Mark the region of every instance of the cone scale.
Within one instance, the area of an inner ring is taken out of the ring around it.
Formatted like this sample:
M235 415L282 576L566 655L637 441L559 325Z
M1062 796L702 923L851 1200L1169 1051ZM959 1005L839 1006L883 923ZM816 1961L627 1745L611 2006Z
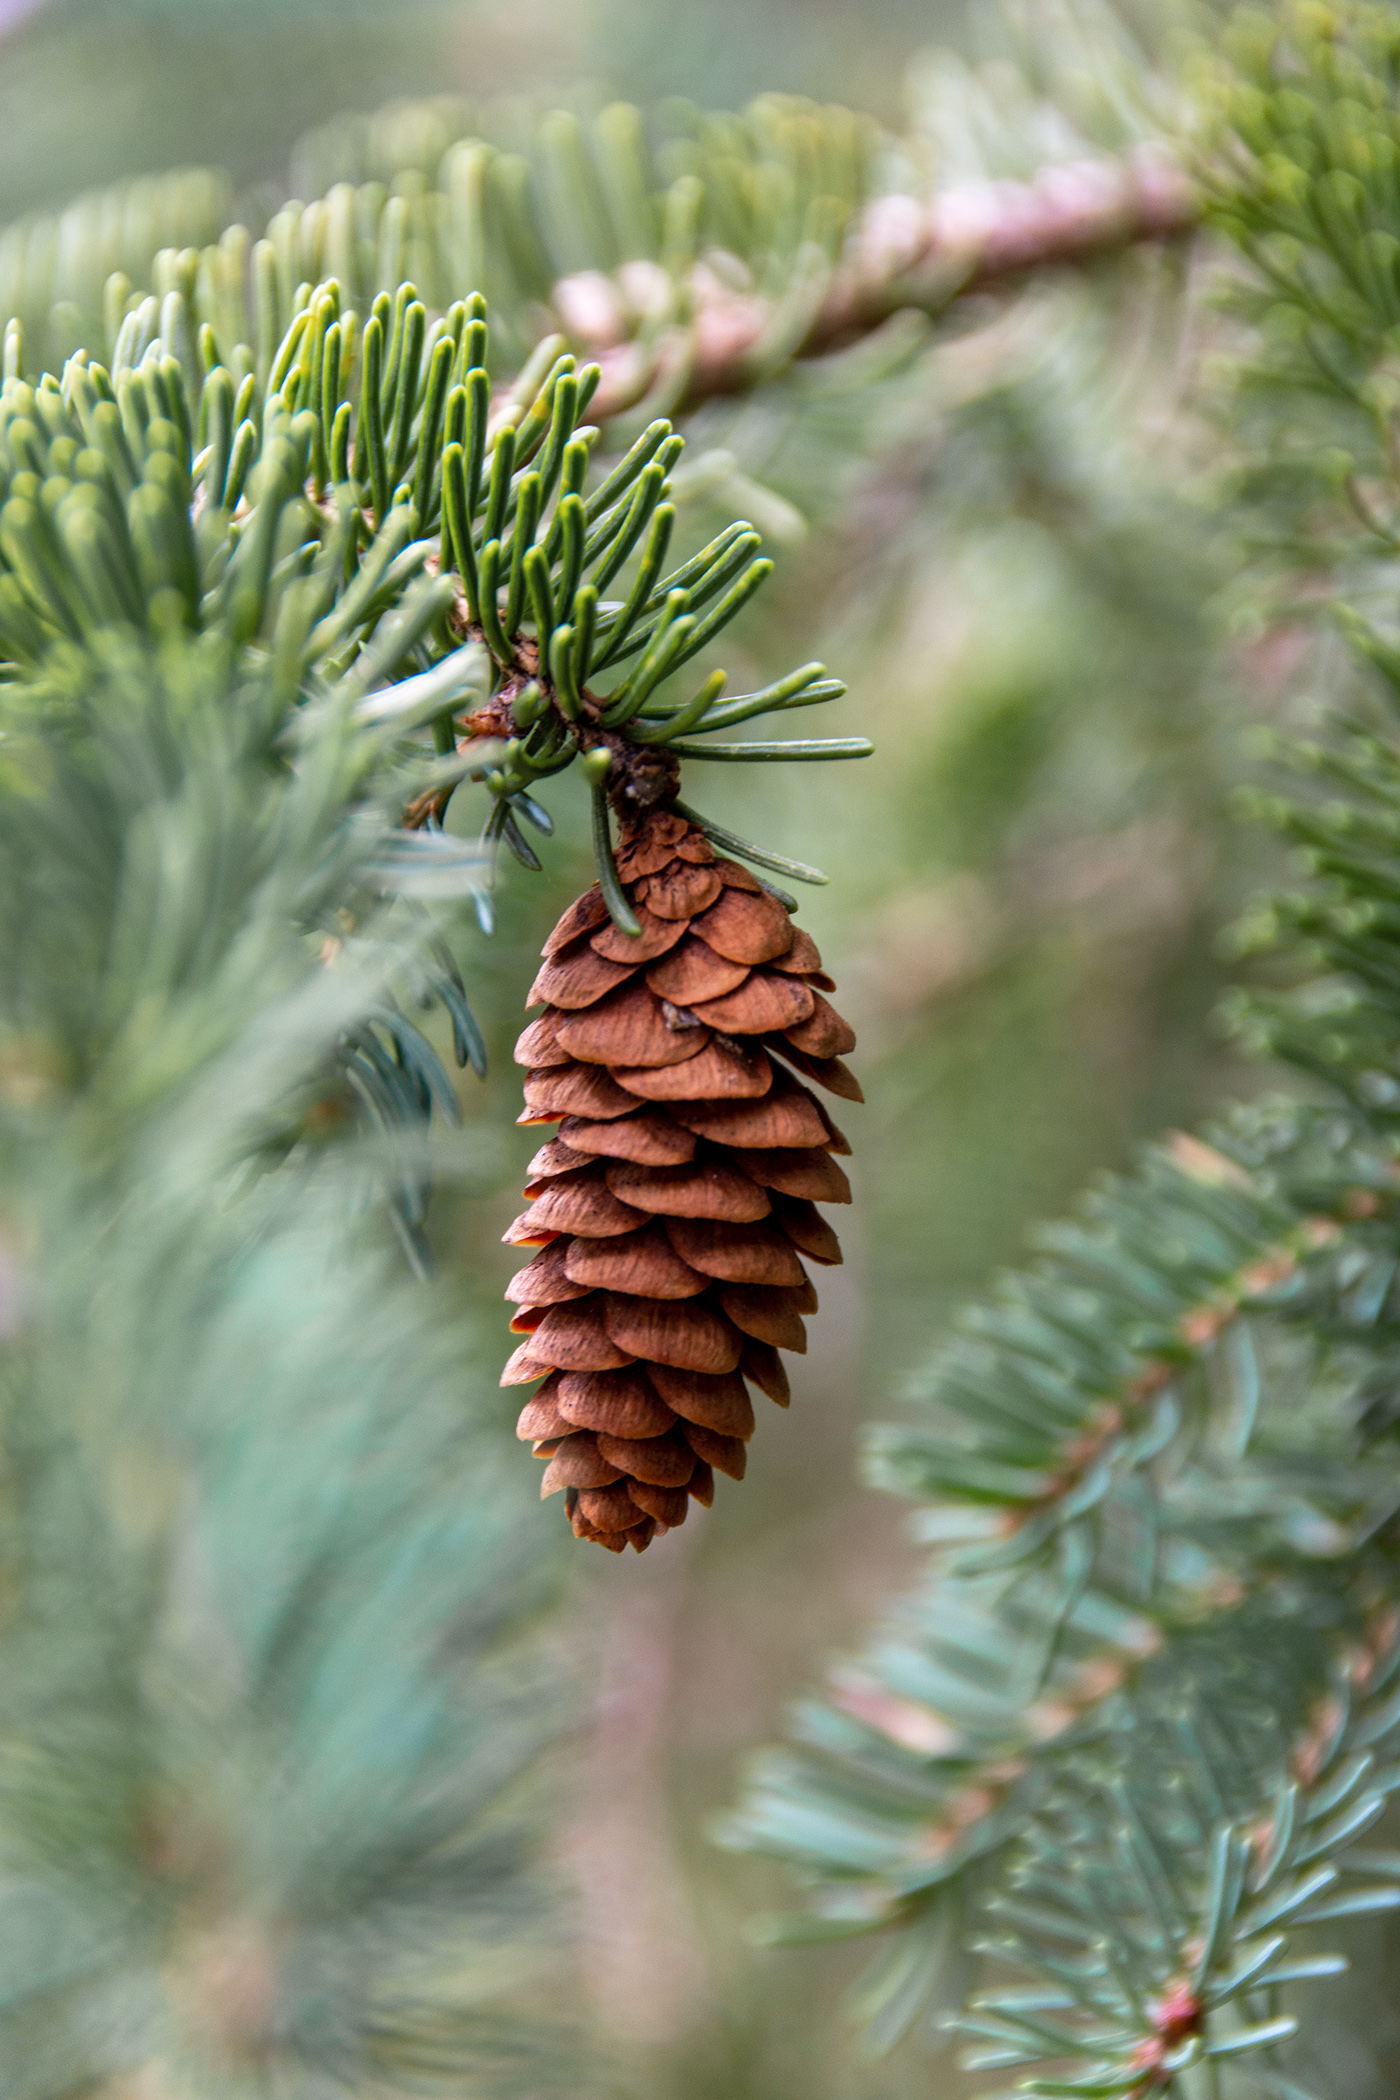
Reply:
M517 1431L547 1463L541 1495L563 1492L573 1532L618 1553L684 1521L690 1499L711 1502L715 1470L742 1479L757 1392L786 1407L790 1391L781 1352L806 1350L804 1316L818 1305L807 1265L840 1262L839 1244L816 1204L851 1200L838 1160L850 1147L804 1079L856 1101L860 1087L840 1059L855 1037L823 995L833 989L815 945L774 895L673 810L656 808L625 829L616 856L619 877L642 929L638 938L614 928L597 885L570 906L551 935L528 1003L544 1010L523 1032L514 1055L527 1069L523 1123L559 1125L531 1163L527 1208L504 1238L538 1251L507 1289L523 1339L502 1375L502 1385L542 1382L522 1412Z

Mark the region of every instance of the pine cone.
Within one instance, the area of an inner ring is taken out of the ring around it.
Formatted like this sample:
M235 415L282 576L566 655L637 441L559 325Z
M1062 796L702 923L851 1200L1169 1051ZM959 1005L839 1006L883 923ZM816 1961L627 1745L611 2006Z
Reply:
M541 1250L505 1293L519 1308L512 1327L528 1336L508 1363L501 1384L546 1380L522 1411L518 1431L548 1463L541 1494L563 1490L574 1533L618 1553L684 1521L689 1499L712 1501L714 1468L742 1479L754 1416L746 1379L785 1407L790 1393L779 1349L806 1350L803 1317L818 1301L798 1251L823 1264L841 1261L838 1241L814 1203L850 1201L849 1183L831 1153L849 1153L847 1141L788 1065L845 1098L863 1098L841 1057L855 1036L821 994L833 989L814 943L750 872L717 856L702 832L663 808L624 834L617 867L643 932L636 939L614 928L597 885L575 901L554 929L528 1003L548 1002L518 1041L515 1059L529 1067L522 1124L562 1121L558 1136L535 1156L525 1193L536 1200L504 1237Z

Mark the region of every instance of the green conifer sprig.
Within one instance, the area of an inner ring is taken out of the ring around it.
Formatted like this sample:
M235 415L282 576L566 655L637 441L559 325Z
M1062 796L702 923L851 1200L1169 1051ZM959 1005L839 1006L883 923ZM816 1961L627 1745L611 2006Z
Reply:
M1248 806L1297 847L1314 880L1308 887L1265 897L1234 931L1239 952L1304 951L1316 972L1305 986L1289 992L1239 994L1226 1009L1237 1032L1257 1053L1284 1057L1342 1091L1379 1121L1400 1109L1400 1075L1393 1021L1394 969L1388 948L1396 925L1395 857L1400 769L1394 747L1377 723L1339 722L1326 741L1280 739L1277 754L1294 772L1340 792L1322 801L1258 794ZM1379 639L1354 622L1373 665L1380 661ZM1392 712L1397 689L1389 677L1372 681Z
M391 1173L382 1148L326 1148L321 1110L377 1032L404 1042L412 962L441 969L451 903L385 894L382 866L399 814L381 774L386 733L344 690L309 699L289 725L268 664L253 670L225 638L170 630L157 641L109 631L21 716L26 687L6 688L9 762L1 778L0 1400L9 1490L0 1514L3 1620L0 2079L16 2100L44 2100L129 2080L157 2092L232 2094L301 2082L388 2093L538 2090L553 2078L538 2008L526 2003L525 1941L539 1954L540 1900L527 1863L528 1771L550 1722L525 1624L547 1578L487 1419L473 1420L472 1335L387 1255L361 1185Z
M652 770L682 757L827 759L866 755L868 739L698 743L755 715L837 698L845 688L814 663L756 693L723 699L723 672L677 701L666 684L728 625L772 570L753 529L739 520L674 569L666 565L675 516L667 477L685 442L660 418L589 488L595 429L582 421L599 374L547 338L503 398L491 389L485 302L475 294L432 322L411 283L378 298L362 330L335 282L301 290L288 332L259 351L235 341L224 364L208 323L198 329L180 290L137 304L119 325L111 372L79 353L35 388L19 376L22 341L12 322L0 412L0 649L32 678L58 644L81 647L120 627L217 631L271 665L284 704L348 679L367 705L411 733L432 722L442 765L437 783L409 806L409 823L439 825L457 781L472 767L452 757L464 698L473 701L467 740L484 739L495 806L485 837L537 866L520 821L548 828L531 789L594 749L614 799L633 793L635 762L653 752ZM378 699L373 689L404 668L418 673Z
M1287 2079L1276 2051L1299 2029L1295 2015L1280 2008L1284 1988L1341 1973L1345 1959L1317 1947L1314 1927L1400 1909L1400 1853L1361 1846L1400 1783L1400 1711L1396 1690L1400 1661L1394 1614L1389 1610L1352 1652L1287 1749L1287 1777L1262 1817L1253 1794L1236 1794L1241 1750L1277 1759L1279 1742L1247 1742L1250 1718L1240 1707L1202 1701L1203 1681L1191 1701L1146 1699L1137 1754L1128 1775L1092 1758L1019 1838L1004 1888L990 1898L974 1951L1035 1980L977 1993L948 2025L979 2040L965 2058L967 2069L1032 2071L1016 2089L1045 2100L1064 2095L1136 2096L1169 2088L1196 2064L1229 2061L1269 2083ZM1260 1672L1254 1719L1287 1715L1298 1688ZM1106 1794L1118 1827L1117 1859L1106 1860L1099 1842Z
M400 827L403 796L432 776L432 758L402 761L394 724L367 719L354 682L310 700L290 718L270 666L252 667L221 633L193 637L176 627L153 644L134 630L98 632L85 650L55 649L39 682L2 686L10 891L22 909L4 958L6 1014L21 1072L34 1054L47 1080L80 1090L106 1113L128 1096L155 1040L162 1044L161 1082L173 1089L196 1059L213 1054L239 1011L303 964L305 942L343 973L352 1002L279 1111L267 1108L245 1133L245 1155L270 1162L355 1124L380 1131L385 1157L375 1169L414 1266L427 1265L419 1230L426 1195L420 1133L433 1113L455 1120L455 1094L438 1056L409 1013L434 998L450 1013L458 1061L483 1067L483 1048L440 917L473 895L487 872L476 843L405 834ZM186 901L165 896L172 819L121 807L114 782L133 796L176 786L195 755L206 769L185 795L204 804L199 850L191 843L192 805L177 850L193 857ZM54 807L34 794L39 783L63 803L65 834L82 843L58 880L36 838ZM235 930L249 898L266 895L260 946ZM146 842L123 863L133 824Z
M112 305L103 301L112 279L164 291L170 288L169 263L156 260L204 251L217 242L234 203L228 181L213 170L192 168L139 178L80 196L60 211L37 214L9 224L0 234L0 313L21 323L37 371L58 369L80 347L104 358L111 350L105 331Z
M392 106L378 117L339 119L308 138L298 152L295 173L306 196L341 200L352 187L362 219L380 206L384 239L417 247L425 281L444 304L467 282L480 286L517 327L532 305L549 305L561 279L632 269L619 286L619 318L641 348L687 314L687 274L703 252L721 250L741 274L743 289L784 309L769 352L782 362L788 353L778 336L800 326L799 308L820 301L854 215L873 193L881 157L891 145L870 120L842 107L772 94L759 97L742 114L709 113L674 98L649 118L628 104L613 103L591 115L556 109L527 120L443 102ZM675 406L687 380L683 366L654 378Z
M1261 276L1268 317L1267 348L1283 351L1290 343L1331 391L1363 405L1367 370L1400 318L1400 241L1394 232L1396 168L1400 165L1400 127L1393 98L1400 73L1400 38L1391 10L1374 5L1327 6L1298 0L1279 11L1235 9L1224 39L1228 65L1209 67L1200 84L1214 166L1217 223L1237 241Z
M123 1215L65 1174L39 1219L7 1197L6 1228L33 1231L23 1277L40 1310L6 1353L4 1435L13 1496L0 1547L12 1596L3 1637L6 1766L0 1790L6 1869L0 1928L7 1980L0 2030L6 2092L42 2100L125 2078L177 2093L240 2093L283 2077L397 2094L549 2089L554 2036L527 1991L547 1926L547 1898L528 1861L538 1810L524 1777L549 1726L548 1692L524 1634L543 1589L528 1518L462 1388L473 1341L332 1218L355 1194L328 1184L310 1216L298 1181L269 1177L260 1196L219 1212L201 1164L186 1157L188 1202L127 1179Z
M1170 96L1122 39L1088 57L1103 24L1079 20L1071 40L1023 35L1025 74L1010 105L1006 68L990 86L969 73L951 87L960 120L929 103L937 136L894 137L852 111L779 95L760 96L742 115L708 113L674 100L650 116L621 103L590 113L468 106L446 97L335 121L295 155L296 195L260 227L227 226L222 180L195 171L171 178L170 194L138 185L80 200L64 214L20 223L0 245L0 314L21 320L34 377L80 348L111 365L123 319L146 299L178 291L221 344L253 343L263 375L307 288L332 278L361 316L408 278L436 313L479 289L495 314L494 379L519 372L552 329L605 362L594 413L627 429L780 379L792 362L845 348L908 309L938 314L967 287L1190 230L1199 208L1163 143L1175 133ZM984 188L972 211L942 229L931 181L951 153L956 170ZM998 229L992 183L1025 174L1025 138L1052 141L1048 190L1020 181ZM1057 160L1095 164L1075 197L1053 183ZM879 355L907 356L919 333L897 332Z
M409 1013L426 990L448 1004L461 1060L480 1049L437 906L478 886L476 853L432 826L464 772L484 771L498 799L487 832L529 858L518 818L548 828L531 786L577 753L594 788L601 877L613 893L606 804L685 756L853 756L860 739L785 746L696 742L767 710L835 696L819 665L728 701L714 678L673 702L662 683L735 612L763 569L742 523L667 575L665 421L590 487L586 372L552 340L493 371L472 272L434 284L443 228L486 245L503 224L513 315L532 263L508 163L494 161L453 223L435 192L343 193L279 216L266 242L162 249L147 286L106 279L100 337L66 315L62 376L37 377L12 333L0 413L4 772L6 1052L0 1074L17 1305L3 1380L20 1509L0 1540L9 1562L2 1799L7 2047L31 2100L134 2081L156 2092L339 2085L385 2093L519 2086L527 2044L509 2006L511 1932L530 1904L515 1830L519 1771L538 1741L518 1645L520 1519L498 1487L483 1424L462 1429L463 1336L389 1280L346 1222L353 1165L316 1148L348 1090L387 1141L360 1153L393 1184L408 1242L422 1215L420 1124L452 1091ZM672 218L708 211L773 310L743 383L775 371L798 345L828 281L843 222L797 128L790 166L735 151L732 195L693 170L671 184ZM1002 1614L1059 1690L1135 1626L1066 1561ZM572 178L577 137L555 125L551 227L598 197ZM1336 1532L1359 1500L1351 1473L1319 1494ZM50 1656L60 1627L75 1665L60 1684ZM283 1159L290 1171L250 1181L247 1161ZM317 245L346 234L344 272Z
M881 138L876 125L844 108L767 95L740 117L668 105L669 122L650 127L632 106L614 103L589 122L559 109L505 129L489 109L479 113L487 135L478 135L466 110L444 125L442 103L331 126L297 155L306 190L277 209L260 232L234 225L217 232L228 205L219 178L194 172L171 179L169 191L137 186L80 200L61 217L22 222L0 250L0 314L19 318L39 370L80 349L110 361L124 313L142 298L184 294L197 327L208 322L221 344L254 344L262 372L297 311L299 290L332 278L362 315L410 278L436 313L480 290L495 314L495 376L521 370L548 329L555 286L565 278L609 279L619 333L636 348L636 384L613 405L667 414L686 397L690 367L674 341L660 364L650 354L690 320L690 273L703 251L722 251L740 289L772 306L772 323L750 363L749 385L785 364L829 285L854 217L873 192Z
M1056 1772L1073 1764L1143 1673L1272 1570L1309 1571L1355 1554L1364 1565L1375 1533L1400 1507L1400 1488L1385 1454L1357 1449L1355 1424L1394 1360L1394 1227L1387 1216L1394 1169L1346 1117L1276 1109L1149 1158L1137 1183L1114 1182L1083 1223L1053 1235L1081 1255L1008 1282L999 1303L974 1312L920 1385L925 1424L874 1433L871 1478L933 1505L917 1529L938 1548L928 1586L906 1603L887 1638L841 1669L833 1707L804 1706L797 1731L806 1751L764 1764L727 1840L790 1858L812 1882L821 1930L875 1929L901 1919L923 1933L931 1912L965 1900L967 1871L1010 1842ZM1243 1264L1221 1230L1222 1217L1236 1229L1252 1193L1257 1236ZM1152 1215L1159 1224L1155 1248L1125 1226ZM1189 1200L1225 1189L1237 1199L1228 1208ZM804 1935L794 1919L772 1926L780 1937ZM1253 1783L1246 1759L1234 1783Z
M1394 1175L1350 1133L1328 1162L1334 1180L1326 1191L1319 1145L1305 1163L1269 1157L1238 1128L1210 1146L1186 1138L1147 1154L1137 1177L1110 1179L1088 1198L1081 1218L1040 1232L1052 1255L1039 1270L1008 1279L999 1300L966 1316L963 1333L939 1355L917 1390L938 1430L879 1433L870 1453L874 1477L895 1490L987 1508L987 1542L961 1551L960 1568L1005 1567L1063 1550L1066 1531L1089 1537L1103 1498L1140 1493L1140 1478L1198 1436L1208 1399L1192 1386L1199 1368L1233 1326L1256 1308L1293 1304L1327 1289L1343 1221L1360 1209L1389 1212Z
M1235 301L1254 326L1254 345L1241 370L1236 409L1244 482L1257 499L1256 529L1286 563L1388 561L1394 552L1394 345L1400 318L1400 235L1396 231L1395 187L1400 145L1395 89L1400 49L1392 10L1351 0L1338 9L1299 1L1280 10L1236 9L1225 28L1224 61L1203 61L1197 83L1202 113L1201 178L1211 198L1210 219L1247 257L1251 271L1233 286Z
M877 2042L888 2045L929 2005L963 1997L969 1957L1030 1966L1030 1986L975 1996L959 2022L986 2041L978 2066L1030 2073L1022 2092L1132 2094L1191 2089L1193 2063L1240 2061L1242 2089L1294 2094L1289 1983L1340 1965L1293 1968L1292 1926L1395 1907L1393 1856L1349 1852L1392 1791L1394 1541L1400 1491L1393 1446L1400 1310L1395 1209L1400 978L1395 970L1394 544L1377 525L1395 510L1392 294L1375 266L1396 223L1394 17L1363 5L1244 17L1232 48L1244 69L1215 97L1238 121L1211 145L1232 186L1221 217L1265 273L1260 354L1241 376L1297 465L1267 485L1278 550L1325 551L1343 579L1331 600L1370 688L1291 756L1311 791L1255 803L1305 854L1305 883L1250 912L1240 945L1282 951L1295 989L1241 995L1230 1011L1248 1040L1324 1084L1326 1105L1256 1109L1148 1155L1136 1176L1106 1184L1071 1225L1042 1236L1049 1258L966 1318L921 1384L918 1425L875 1432L873 1479L926 1501L933 1570L888 1637L841 1669L827 1702L802 1709L798 1747L763 1764L727 1839L790 1859L813 1889L810 1922L778 1921L775 1935L888 1929L889 1943L859 1996ZM1339 1690L1361 1640L1361 1665L1354 1735ZM1276 1973L1282 1996L1252 1988Z

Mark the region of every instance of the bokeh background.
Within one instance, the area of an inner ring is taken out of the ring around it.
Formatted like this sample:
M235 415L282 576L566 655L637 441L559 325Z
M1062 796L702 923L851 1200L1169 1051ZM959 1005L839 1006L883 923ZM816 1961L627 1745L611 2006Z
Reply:
M858 1028L868 1105L850 1112L856 1202L788 1414L763 1421L745 1486L637 1561L576 1552L562 1644L590 1718L561 1767L559 1856L576 1892L590 2020L619 2094L869 2100L958 2087L927 2034L882 2063L861 2059L840 2005L863 1951L765 1952L744 1938L744 1919L784 1901L782 1876L709 1842L749 1750L781 1732L783 1709L912 1571L902 1507L858 1486L861 1425L897 1409L901 1384L959 1300L1024 1251L1027 1228L1149 1134L1262 1082L1239 1071L1208 1021L1225 973L1218 940L1262 850L1221 823L1249 722L1269 713L1310 645L1286 626L1261 637L1229 585L1236 552L1209 521L1220 444L1191 391L1218 329L1207 257L1173 253L963 306L948 330L907 330L866 352L695 419L684 528L696 542L738 510L756 518L778 557L778 575L725 654L736 690L821 656L851 687L823 728L874 735L880 755L851 768L692 768L687 795L708 814L831 873L801 904ZM97 184L182 163L223 168L250 212L287 196L307 131L398 96L575 100L596 93L737 107L762 88L842 99L895 126L930 122L931 102L968 120L959 141L943 122L948 180L1007 155L1075 150L1051 128L1029 143L996 60L1013 39L1003 9L944 0L379 0L13 0L0 14L0 222L56 205ZM535 1137L513 1129L519 1090L509 1055L540 941L574 890L591 879L577 783L553 794L558 830L544 875L503 871L495 938L465 937L462 962L493 1053L492 1078L463 1090L469 1130L434 1216L443 1270L508 1342L499 1293L516 1262L500 1244ZM941 50L980 64L987 103ZM540 1515L541 1551L559 1529L553 1506ZM480 821L463 794L453 822Z

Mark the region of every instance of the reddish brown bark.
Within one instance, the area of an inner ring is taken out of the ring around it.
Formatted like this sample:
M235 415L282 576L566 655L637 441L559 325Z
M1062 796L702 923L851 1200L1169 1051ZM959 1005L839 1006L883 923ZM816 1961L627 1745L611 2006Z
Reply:
M813 309L782 359L816 357L862 337L901 309L939 310L960 293L985 289L1035 269L1077 266L1139 243L1170 239L1191 231L1202 215L1197 191L1181 167L1160 149L1144 149L1122 160L1100 159L1048 167L1029 182L991 181L963 184L925 198L894 194L875 199L857 220L840 260L817 286ZM668 301L674 294L658 264L625 264L617 283L598 272L567 278L555 287L554 306L564 327L602 366L602 378L590 411L600 421L632 407L672 374L672 412L683 413L714 396L743 392L769 373L765 350L777 317L769 301L730 285L703 259L690 274L691 319L661 334L644 350L630 337L627 308Z

